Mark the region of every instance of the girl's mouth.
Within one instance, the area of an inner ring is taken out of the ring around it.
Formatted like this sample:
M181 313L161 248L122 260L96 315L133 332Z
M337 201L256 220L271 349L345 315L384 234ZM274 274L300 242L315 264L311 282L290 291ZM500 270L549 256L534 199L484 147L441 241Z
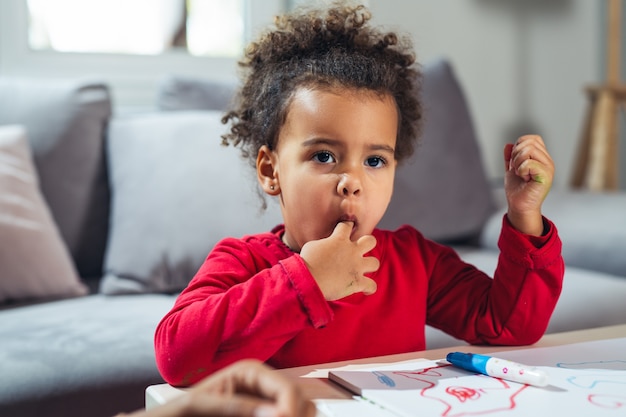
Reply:
M351 215L344 215L342 216L341 216L337 223L344 222L352 222L354 227L356 227L357 223L357 220L355 216Z
M344 215L340 217L341 218L337 221L337 225L338 224L342 222L348 223L352 223L352 225L351 238L355 234L357 227L358 223L356 217L352 215Z

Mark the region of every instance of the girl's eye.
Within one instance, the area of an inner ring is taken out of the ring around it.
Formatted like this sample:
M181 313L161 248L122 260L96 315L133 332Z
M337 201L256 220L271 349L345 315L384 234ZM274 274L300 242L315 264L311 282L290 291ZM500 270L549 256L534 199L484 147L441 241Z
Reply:
M323 163L331 163L335 162L335 160L333 156L330 152L323 151L315 154L313 158L315 160L318 162Z
M383 158L376 156L374 157L370 157L366 159L366 165L369 167L379 168L384 166L386 162Z

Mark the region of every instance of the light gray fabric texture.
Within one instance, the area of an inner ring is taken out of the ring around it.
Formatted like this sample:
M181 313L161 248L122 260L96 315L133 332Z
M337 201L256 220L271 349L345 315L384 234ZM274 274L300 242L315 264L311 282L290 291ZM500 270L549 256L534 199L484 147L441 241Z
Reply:
M423 67L422 99L424 104L424 118L423 133L414 155L397 168L394 193L386 214L380 224L382 228L394 229L403 224L411 224L429 238L440 241L458 241L478 236L481 228L495 209L488 180L484 171L481 153L464 96L452 67L446 60L434 60Z
M563 244L563 257L567 266L578 267L620 276L626 277L626 193L618 192L565 191L552 189L542 207L543 214L555 223ZM483 247L496 250L502 216L506 209L500 209L487 223L481 235L480 243ZM499 200L505 199L501 189Z
M240 149L222 146L220 135L227 129L220 121L221 111L190 111L153 114L116 119L111 122L108 143L108 156L112 195L112 208L110 236L105 261L105 275L101 283L101 292L108 294L175 291L185 288L216 242L228 236L236 237L270 230L282 221L277 204L269 204L266 212L261 212L261 201L257 193L256 173L240 155Z
M0 311L0 361L2 365L0 375L0 416L15 417L61 416L66 417L111 417L122 411L128 412L143 407L145 387L163 382L156 368L153 346L153 336L157 323L173 305L176 296L158 295L142 295L109 297L98 294L89 296Z
M0 302L28 299L78 296L87 294L87 288L80 281L68 251L39 188L38 180L25 130L22 126L16 125L0 126Z
M55 220L82 277L101 276L102 261L106 240L108 213L108 188L104 170L103 149L105 125L111 113L111 106L108 88L103 83L86 80L61 81L0 77L0 124L19 124L25 126L32 148L41 188Z
M229 108L234 98L237 85L236 81L226 81L212 80L179 75L170 75L162 80L158 86L156 103L159 110L224 110Z

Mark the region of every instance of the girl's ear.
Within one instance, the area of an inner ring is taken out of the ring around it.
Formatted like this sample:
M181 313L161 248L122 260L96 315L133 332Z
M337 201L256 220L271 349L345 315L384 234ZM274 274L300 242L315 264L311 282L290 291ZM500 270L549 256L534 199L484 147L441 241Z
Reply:
M259 150L256 161L257 177L260 185L264 192L270 195L275 196L280 194L280 187L275 168L276 168L276 162L275 153L270 150L265 144Z

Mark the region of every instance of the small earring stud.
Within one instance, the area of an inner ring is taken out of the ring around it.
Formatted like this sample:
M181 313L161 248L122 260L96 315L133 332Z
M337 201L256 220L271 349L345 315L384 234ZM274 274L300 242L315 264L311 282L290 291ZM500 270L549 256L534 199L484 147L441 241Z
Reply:
M274 191L275 187L274 185L270 185L270 190Z

